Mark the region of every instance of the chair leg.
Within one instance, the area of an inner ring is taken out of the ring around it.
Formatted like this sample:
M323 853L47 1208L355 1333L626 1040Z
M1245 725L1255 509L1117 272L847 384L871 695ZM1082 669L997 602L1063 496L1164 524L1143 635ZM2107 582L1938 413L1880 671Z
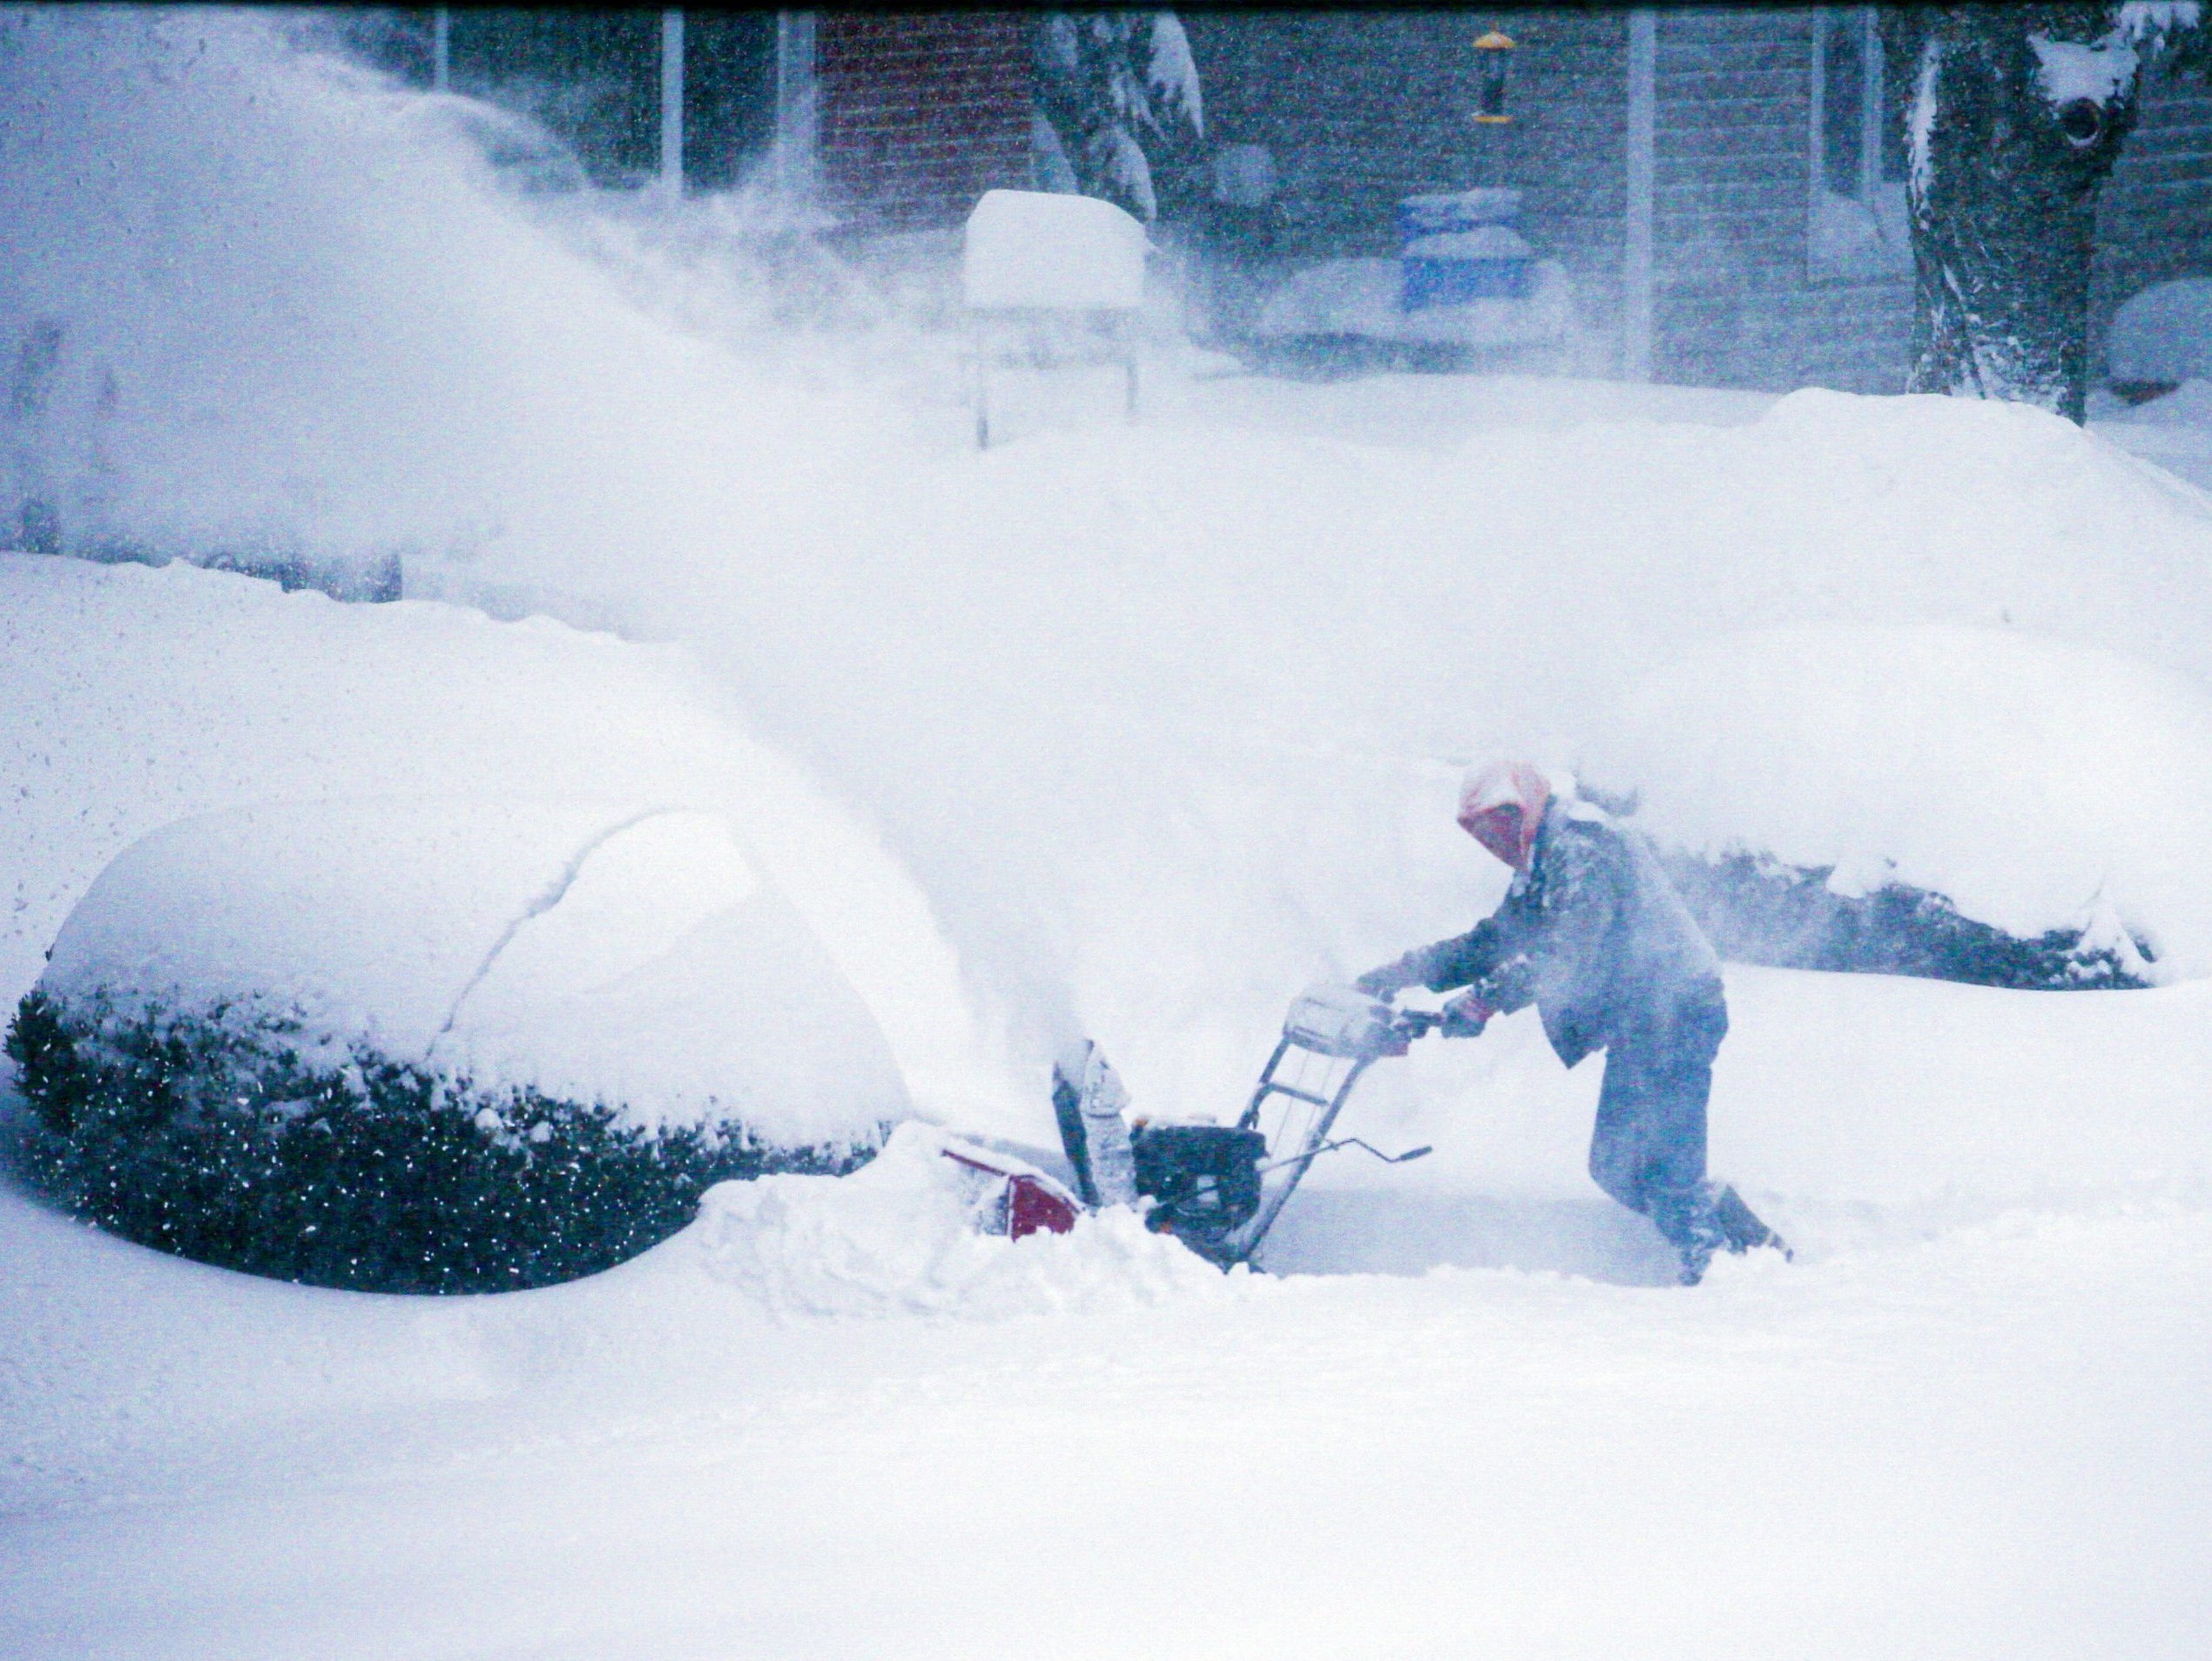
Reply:
M1137 422L1139 412L1139 365L1136 338L1132 330L1127 343L1125 364L1126 371L1126 414L1128 421L1133 424Z

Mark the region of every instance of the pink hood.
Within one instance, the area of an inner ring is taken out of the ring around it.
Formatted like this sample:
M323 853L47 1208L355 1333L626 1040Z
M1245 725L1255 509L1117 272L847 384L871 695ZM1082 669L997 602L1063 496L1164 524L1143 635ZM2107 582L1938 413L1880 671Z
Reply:
M1458 815L1459 825L1502 862L1520 871L1527 868L1537 833L1552 793L1548 780L1533 766L1523 761L1498 762L1470 773L1462 788Z

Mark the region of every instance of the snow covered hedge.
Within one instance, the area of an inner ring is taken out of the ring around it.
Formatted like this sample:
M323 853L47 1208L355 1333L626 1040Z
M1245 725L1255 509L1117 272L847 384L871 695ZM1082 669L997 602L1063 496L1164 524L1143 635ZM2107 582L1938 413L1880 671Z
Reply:
M1946 895L1893 881L1865 892L1852 891L1849 873L1834 864L1803 866L1740 850L1705 854L1662 847L1661 861L1696 919L1725 961L1781 968L1909 976L2022 990L2139 988L2149 983L2147 942L2088 926L2050 928L2025 937L1964 915Z
M1671 854L1671 871L1725 954L1738 961L1797 967L1871 969L2014 987L2123 986L2202 975L2212 958L2212 908L2202 855L2212 843L2212 704L2190 680L2124 657L2014 631L1948 625L1828 625L1752 631L1715 638L1644 679L1623 698L1584 757L1591 776L1640 799L1637 818Z
M35 1173L80 1213L144 1243L232 1267L317 1284L384 1291L475 1292L548 1284L611 1266L682 1227L712 1182L772 1171L841 1172L865 1162L908 1106L899 1072L873 1018L794 912L764 883L718 819L699 813L563 806L372 802L241 810L187 820L143 840L109 867L71 917L7 1037L38 1124L28 1153Z

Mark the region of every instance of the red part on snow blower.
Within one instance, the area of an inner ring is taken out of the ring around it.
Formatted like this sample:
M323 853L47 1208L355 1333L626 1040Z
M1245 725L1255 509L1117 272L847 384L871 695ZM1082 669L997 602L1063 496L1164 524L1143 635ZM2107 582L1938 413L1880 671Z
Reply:
M1042 1172L1013 1168L1015 1162L994 1156L969 1144L958 1149L946 1147L944 1157L969 1170L1003 1181L1000 1213L1003 1226L989 1230L1018 1239L1038 1232L1067 1233L1072 1230L1082 1206L1074 1196Z
M1040 1179L1022 1173L1008 1178L1007 1200L1008 1231L1010 1237L1017 1239L1036 1232L1066 1233L1072 1230L1079 1210L1071 1198L1046 1186Z

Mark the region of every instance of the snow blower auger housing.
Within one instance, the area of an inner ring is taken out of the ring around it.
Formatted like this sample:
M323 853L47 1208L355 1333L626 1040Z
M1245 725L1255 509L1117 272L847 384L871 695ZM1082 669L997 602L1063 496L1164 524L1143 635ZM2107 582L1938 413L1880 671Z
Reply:
M1377 1060L1406 1054L1413 1041L1444 1023L1440 1013L1400 1010L1354 989L1325 984L1312 988L1294 1001L1251 1099L1236 1125L1129 1122L1126 1092L1096 1045L1082 1040L1065 1052L1055 1067L1054 1101L1062 1142L1086 1205L1150 1203L1147 1221L1224 1268L1251 1259L1315 1158L1340 1148L1358 1147L1391 1164L1426 1156L1427 1146L1390 1156L1354 1138L1327 1138L1362 1074Z

